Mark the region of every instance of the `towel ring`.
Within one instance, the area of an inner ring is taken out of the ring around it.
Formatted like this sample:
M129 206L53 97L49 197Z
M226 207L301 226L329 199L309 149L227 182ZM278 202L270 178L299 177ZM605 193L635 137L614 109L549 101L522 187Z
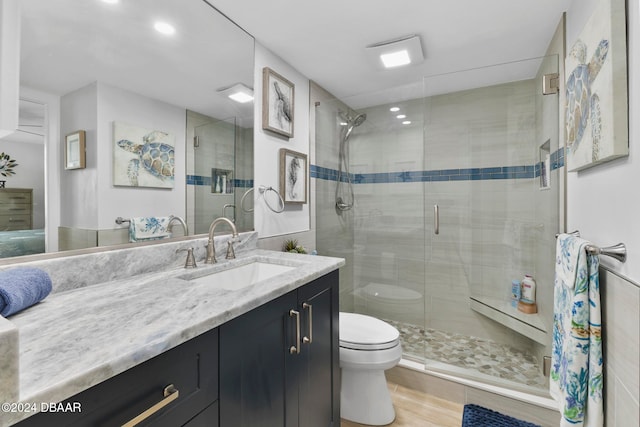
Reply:
M245 209L244 204L244 202L248 194L254 191L254 189L253 187L245 191L245 192L242 197L240 203L241 210L246 213L249 213L254 211L254 209L253 208L249 209Z
M270 210L276 213L280 213L284 211L285 205L284 201L282 197L279 192L272 187L270 186L268 187L261 185L258 189L260 193L265 201L265 203ZM269 191L273 191L278 197L280 204L279 202L280 207L279 210L274 209L269 203L265 196L265 193Z

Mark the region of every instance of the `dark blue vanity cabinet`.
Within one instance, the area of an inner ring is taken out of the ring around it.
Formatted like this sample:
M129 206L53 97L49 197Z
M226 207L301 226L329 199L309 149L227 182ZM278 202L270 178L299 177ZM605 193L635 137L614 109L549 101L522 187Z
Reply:
M338 271L334 271L145 362L68 399L64 403L81 402L82 412L39 413L20 422L19 427L105 426L204 427L321 427L340 426L339 405L340 401ZM131 421L149 412L153 413L137 424Z
M110 426L122 426L151 409L158 409L143 421L134 425L161 427L214 427L218 426L218 329L214 329L182 344L139 365L93 387L63 402L65 404L81 403L81 412L47 412L37 414L19 423L19 427Z
M316 427L340 426L339 407L340 402L338 272L334 271L281 297L224 324L220 328L220 427Z

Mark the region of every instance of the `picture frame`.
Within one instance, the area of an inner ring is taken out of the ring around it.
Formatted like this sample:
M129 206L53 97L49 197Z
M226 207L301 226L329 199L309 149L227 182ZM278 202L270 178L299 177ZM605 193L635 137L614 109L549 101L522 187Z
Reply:
M173 189L175 185L175 135L156 128L148 128L121 122L113 121L113 169L112 182L114 186L125 187L139 187L169 189Z
M84 169L86 166L86 132L83 130L78 130L65 136L65 170Z
M628 130L627 57L625 13L625 0L602 0L597 6L576 39L568 47L565 63L566 76L565 87L566 96L565 105L565 140L567 148L566 161L568 171L575 172L624 156L629 156Z
M294 134L294 114L295 88L294 84L268 67L263 67L263 74L262 118L262 128L268 131L288 138L292 138Z
M307 177L307 155L287 149L280 149L280 193L285 203L290 204L307 204L307 190L308 186Z

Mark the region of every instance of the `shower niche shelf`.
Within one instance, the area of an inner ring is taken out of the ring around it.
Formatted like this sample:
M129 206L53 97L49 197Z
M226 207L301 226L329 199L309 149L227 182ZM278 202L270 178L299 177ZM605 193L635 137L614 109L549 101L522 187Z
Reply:
M515 308L511 306L510 301L505 301L498 298L484 297L470 297L470 308L475 311L541 344L547 345L549 340L547 336L547 330L542 318L539 314L526 314L519 311Z

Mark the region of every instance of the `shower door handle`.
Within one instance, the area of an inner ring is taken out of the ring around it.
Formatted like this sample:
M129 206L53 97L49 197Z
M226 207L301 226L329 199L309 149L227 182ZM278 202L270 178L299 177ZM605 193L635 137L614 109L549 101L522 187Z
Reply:
M434 234L438 235L439 233L439 207L436 203L434 206Z

